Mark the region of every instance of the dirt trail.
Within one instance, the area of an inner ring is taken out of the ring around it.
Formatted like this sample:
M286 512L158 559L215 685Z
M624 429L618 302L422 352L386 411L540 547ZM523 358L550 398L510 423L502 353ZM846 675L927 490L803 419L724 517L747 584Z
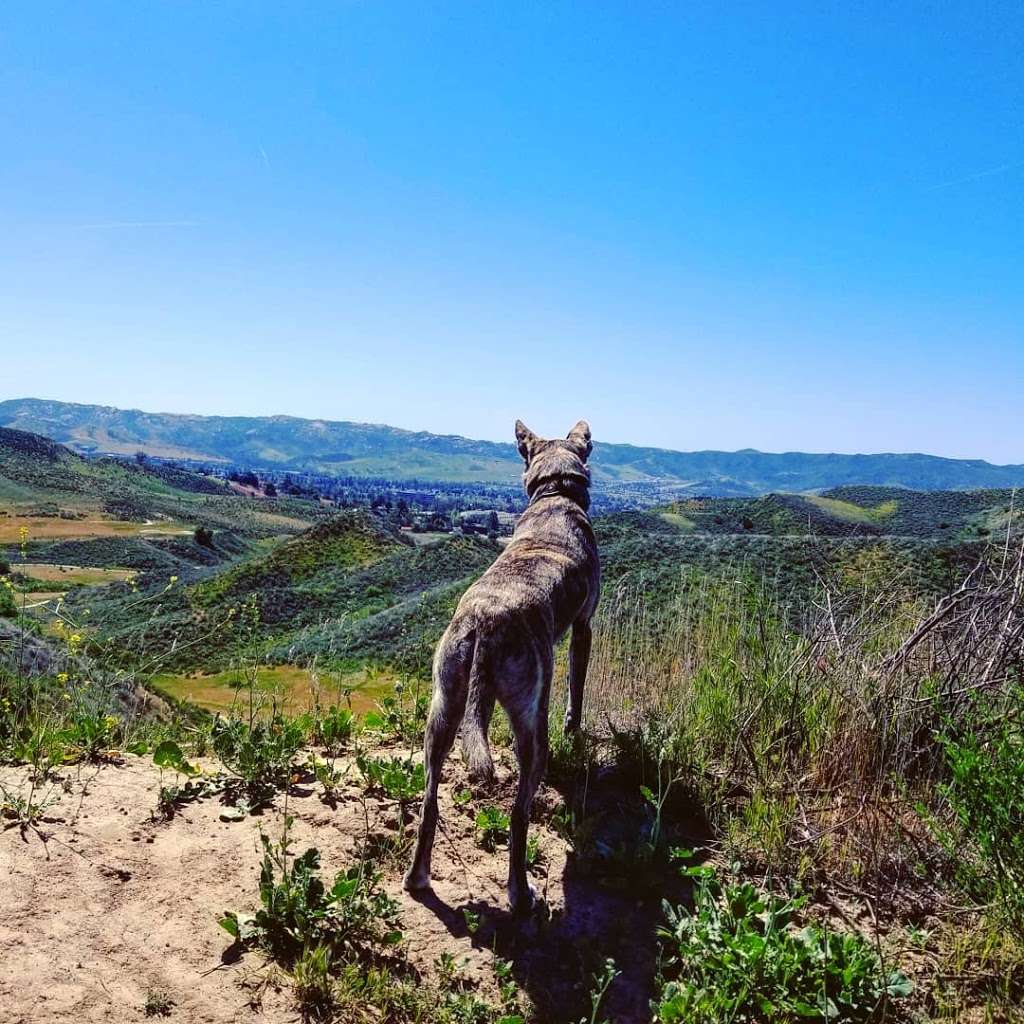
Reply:
M3 1024L47 1022L122 1022L146 1019L142 1009L149 992L165 993L174 1003L169 1020L188 1024L260 1021L272 1024L299 1019L287 987L262 989L258 1009L252 1006L264 961L259 953L225 957L231 941L216 923L223 909L253 910L257 901L260 828L276 840L281 834L285 802L238 823L219 820L223 806L216 796L187 805L171 821L153 821L160 775L147 759L128 756L122 764L68 770L68 790L48 811L38 831L9 827L0 833L0 1018ZM538 824L561 799L552 789L542 789L532 831L539 838L543 867L533 882L552 913L523 922L511 918L504 909L507 854L502 847L488 854L477 844L471 807L456 806L451 794L466 785L461 764L452 757L441 793L442 826L435 853L435 892L418 901L400 890L401 859L386 868L385 886L401 903L405 947L414 966L433 977L440 954L449 952L461 966L460 975L487 997L495 994L494 950L509 960L534 1020L576 1020L573 1008L586 1002L589 973L604 956L614 955L624 973L613 988L606 1011L615 1022L648 1021L647 991L654 968L654 927L658 908L602 889L576 869L565 843L550 829ZM325 804L312 784L293 787L286 810L294 816L293 851L318 846L325 878L351 863L363 836L390 841L398 832L395 803L362 798L355 771L335 810ZM515 775L507 761L499 764L499 787L484 800L508 807ZM9 787L25 777L22 770L0 769L0 777ZM470 934L464 910L481 914L481 925Z

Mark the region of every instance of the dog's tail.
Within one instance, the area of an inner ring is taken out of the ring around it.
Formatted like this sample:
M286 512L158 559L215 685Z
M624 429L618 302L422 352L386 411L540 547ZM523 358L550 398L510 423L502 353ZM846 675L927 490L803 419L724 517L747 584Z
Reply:
M488 730L495 703L495 689L489 674L489 662L485 644L478 633L474 646L469 673L467 700L461 733L463 757L469 767L470 777L476 782L487 783L494 779L494 766L488 739Z

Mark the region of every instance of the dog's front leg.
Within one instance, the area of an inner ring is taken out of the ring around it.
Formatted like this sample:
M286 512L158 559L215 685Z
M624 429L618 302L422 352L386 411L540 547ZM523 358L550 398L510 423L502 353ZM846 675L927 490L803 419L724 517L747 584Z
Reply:
M582 719L583 695L591 648L592 632L589 622L579 621L573 625L569 656L569 692L563 730L568 734L579 729Z

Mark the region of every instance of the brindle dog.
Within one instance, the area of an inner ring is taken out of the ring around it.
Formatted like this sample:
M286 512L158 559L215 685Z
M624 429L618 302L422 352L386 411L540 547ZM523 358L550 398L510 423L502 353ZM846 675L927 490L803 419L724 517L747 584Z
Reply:
M573 732L580 726L584 685L591 645L591 620L598 602L600 581L598 553L588 513L590 473L586 463L592 449L590 428L584 420L575 425L564 440L543 440L517 421L515 430L519 451L526 463L524 482L529 502L516 527L511 542L481 578L467 590L437 648L433 665L433 694L425 734L426 790L413 862L405 878L405 888L415 891L430 887L431 856L438 816L437 794L442 766L462 722L463 753L473 777L484 782L494 776L487 733L496 698L507 713L514 732L519 771L518 789L511 816L508 895L513 911L527 911L535 899L526 875L526 839L532 801L545 770L548 752L548 709L556 642L572 627L566 731Z

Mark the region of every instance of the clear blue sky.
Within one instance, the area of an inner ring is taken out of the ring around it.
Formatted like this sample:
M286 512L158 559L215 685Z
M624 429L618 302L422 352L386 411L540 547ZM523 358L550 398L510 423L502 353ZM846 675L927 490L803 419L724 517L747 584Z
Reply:
M0 7L0 398L30 395L166 411L298 415L372 421L505 440L517 415L544 434L588 416L598 438L679 448L928 452L1024 463L1024 5L1010 3L649 3L127 2L13 0Z

